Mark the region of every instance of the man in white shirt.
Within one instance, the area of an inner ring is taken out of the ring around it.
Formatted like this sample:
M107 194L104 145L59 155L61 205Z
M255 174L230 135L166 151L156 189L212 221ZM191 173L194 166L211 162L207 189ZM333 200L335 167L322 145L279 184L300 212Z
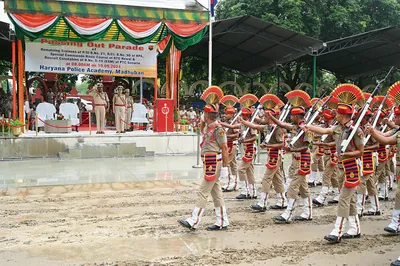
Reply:
M197 116L196 111L193 110L193 107L190 107L188 112L187 113L189 120L191 121L195 119L196 119Z

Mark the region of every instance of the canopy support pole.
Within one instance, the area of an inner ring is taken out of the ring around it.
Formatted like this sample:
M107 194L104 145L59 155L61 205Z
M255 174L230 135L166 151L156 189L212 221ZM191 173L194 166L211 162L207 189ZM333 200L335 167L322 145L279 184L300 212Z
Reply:
M15 121L17 115L16 112L16 91L17 87L16 78L17 75L15 65L16 67L16 44L15 37L12 41L12 117Z
M213 47L212 42L212 18L211 5L211 1L209 1L209 56L208 54L209 58L208 63L209 63L208 70L209 70L208 77L208 85L211 86L212 86L212 51Z
M279 98L280 83L280 76L279 65L277 65L276 67L276 71L277 85L276 94Z
M313 87L313 98L317 97L316 96L316 87L317 79L316 81L317 69L316 71L317 65L317 56L314 55L313 58L313 85L312 83Z
M143 79L144 78L140 77L140 104L143 104Z
M24 56L23 52L22 41L18 40L18 91L18 117L20 122L24 122L24 83L23 79L24 75Z

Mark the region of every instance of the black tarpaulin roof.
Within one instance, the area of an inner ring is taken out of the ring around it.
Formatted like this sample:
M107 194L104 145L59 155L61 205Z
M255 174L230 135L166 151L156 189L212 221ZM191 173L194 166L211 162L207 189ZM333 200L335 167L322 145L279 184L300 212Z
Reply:
M340 39L327 42L325 47L318 50L317 64L318 68L321 68L345 77L356 77L375 73L386 70L391 66L400 67L400 28L388 27ZM313 60L308 54L299 60Z
M311 47L322 43L321 41L298 33L268 22L262 20L252 16L243 16L239 17L213 22L213 64L224 66L250 75L254 75L262 71L275 66L278 63L284 63L295 59L311 52ZM209 37L208 33L200 42L184 51L183 56L193 56L204 59L208 59L208 47Z

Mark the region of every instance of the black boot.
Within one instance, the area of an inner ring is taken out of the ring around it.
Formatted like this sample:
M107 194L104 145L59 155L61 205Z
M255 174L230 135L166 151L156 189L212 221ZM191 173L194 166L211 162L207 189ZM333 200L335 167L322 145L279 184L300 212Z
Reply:
M344 233L342 237L344 239L349 239L360 238L361 236L361 234L353 235L347 234L349 233Z
M341 242L341 238L337 237L339 236L329 235L327 235L323 238L326 240L332 243L339 243Z
M400 266L400 260L397 260L393 262L392 261L391 266Z
M226 230L228 227L229 226L222 227L215 225L210 225L212 226L209 226L208 225L207 230L212 231Z
M264 212L268 209L265 207L263 207L257 204L252 205L250 206L252 210L259 212Z
M187 221L183 220L178 220L178 222L180 225L193 231L196 230L196 229L191 226Z

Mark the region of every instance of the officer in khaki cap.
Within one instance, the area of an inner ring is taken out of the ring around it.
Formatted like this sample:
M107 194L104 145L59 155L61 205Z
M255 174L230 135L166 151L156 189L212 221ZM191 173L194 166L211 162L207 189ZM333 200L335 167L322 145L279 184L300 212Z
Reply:
M117 94L114 95L113 100L113 111L115 115L115 117L116 129L117 133L125 133L124 127L121 120L125 118L126 108L125 110L126 104L126 99L124 94L123 96L123 90L125 89L121 85L117 87Z
M96 118L96 126L97 130L96 134L105 134L104 131L105 126L106 110L106 108L108 112L110 106L109 99L107 93L103 92L103 84L101 83L96 84L98 85L93 86L93 88L88 91L88 94L92 96L94 100L94 107Z
M126 114L124 126L126 131L131 131L132 129L131 125L130 127L132 115L134 110L133 109L133 104L134 104L132 96L130 96L130 92L129 89L125 89L126 107Z

